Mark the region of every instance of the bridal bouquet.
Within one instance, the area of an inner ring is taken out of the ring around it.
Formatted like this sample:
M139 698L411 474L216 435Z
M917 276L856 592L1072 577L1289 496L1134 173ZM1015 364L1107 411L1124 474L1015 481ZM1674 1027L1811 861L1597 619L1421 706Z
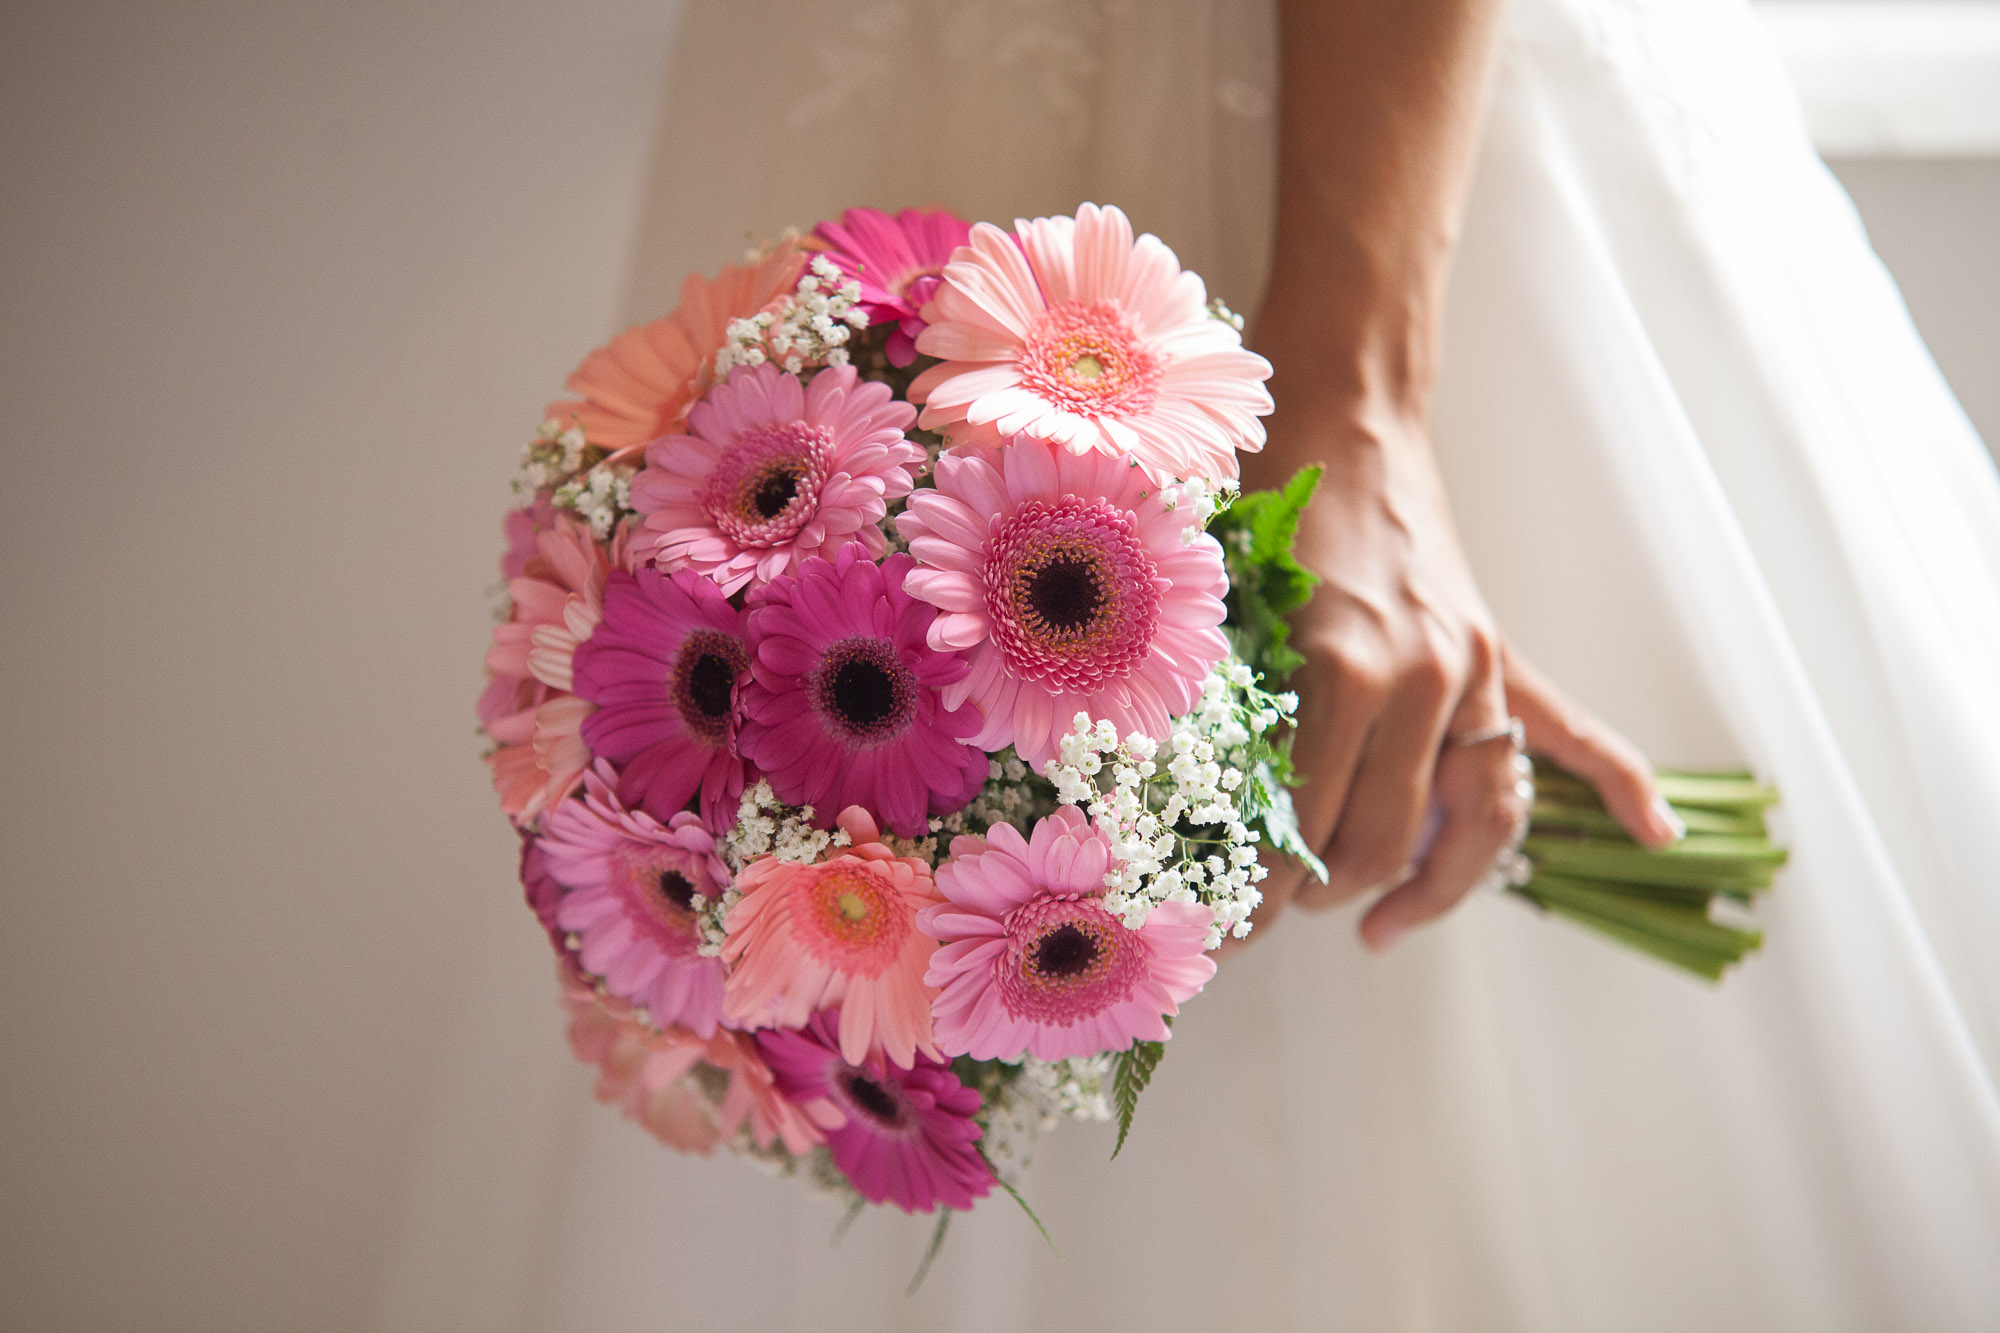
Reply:
M559 958L574 1051L599 1070L598 1093L674 1148L705 1153L720 1145L864 1201L947 1216L1010 1182L1040 1132L1063 1118L1118 1118L1120 1145L1176 1015L1216 971L1209 951L1250 929L1265 848L1316 865L1290 814L1286 617L1312 589L1290 546L1314 473L1277 492L1238 494L1236 452L1261 448L1269 366L1240 345L1241 322L1117 209L1084 205L1075 216L976 227L941 211L852 211L709 278L688 277L674 313L626 332L583 360L527 450L504 561L508 598L479 709L500 804L522 835L521 880ZM1769 874L1739 856L1706 878L1622 840L1581 787L1556 783L1526 850L1553 870L1516 888L1666 958L1706 928L1709 901ZM1691 791L1746 849L1763 795L1742 781Z

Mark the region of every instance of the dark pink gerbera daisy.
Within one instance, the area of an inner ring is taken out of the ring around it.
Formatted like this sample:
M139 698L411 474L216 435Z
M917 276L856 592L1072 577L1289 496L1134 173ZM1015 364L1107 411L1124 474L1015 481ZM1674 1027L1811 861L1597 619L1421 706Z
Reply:
M634 573L612 572L605 587L603 619L574 653L573 681L577 695L598 707L582 724L582 738L594 754L621 766L617 794L627 807L641 807L662 822L683 809L699 789L702 816L712 830L732 825L746 777L737 744L736 697L751 657L743 636L742 616L711 581L685 569L668 576L644 567Z
M938 693L964 676L968 665L959 653L933 650L925 640L936 609L910 596L902 586L914 563L908 555L896 554L877 566L858 545L850 545L831 563L816 557L803 562L796 576L781 578L759 590L746 617L755 654L744 690L743 755L768 777L780 799L795 805L814 805L826 824L844 807L858 804L900 835L920 836L928 814L947 814L964 807L982 786L990 764L985 752L965 742L982 727L979 711L968 705L946 709Z
M549 873L546 857L536 837L523 831L519 869L519 875L529 907L546 932L566 968L575 967L575 958L566 941L567 932L557 922L557 909L564 890Z
M779 1093L802 1109L822 1131L834 1161L863 1197L874 1203L890 1202L907 1213L930 1213L938 1206L963 1211L993 1190L994 1178L975 1145L982 1132L973 1117L982 1103L977 1092L963 1085L946 1064L919 1055L913 1069L901 1070L875 1059L852 1065L839 1054L838 1011L820 1011L804 1029L767 1030L756 1035L757 1045L772 1070Z
M871 326L894 322L885 350L891 363L900 367L912 364L916 356L915 339L926 326L919 313L936 290L945 264L968 238L971 224L944 210L904 209L893 218L877 209L857 208L844 211L839 222L820 223L814 235L825 244L828 257L861 286L860 306L867 311Z

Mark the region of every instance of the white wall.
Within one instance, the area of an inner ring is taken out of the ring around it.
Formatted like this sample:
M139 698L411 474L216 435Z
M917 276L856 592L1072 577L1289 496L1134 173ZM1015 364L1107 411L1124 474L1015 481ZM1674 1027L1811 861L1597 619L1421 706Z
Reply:
M0 1325L25 1329L364 1328L387 1270L447 1007L460 997L466 952L520 947L520 966L540 979L547 947L524 928L507 837L486 785L472 720L510 458L578 352L614 330L649 155L673 0L600 0L587 8L543 3L99 3L10 5L0 12L0 237L4 704L4 1073L0 1073ZM559 1059L561 1028L545 985L528 1022Z
M1835 159L1831 165L1857 205L1875 247L1897 279L1913 315L1944 372L1990 449L2000 448L2000 157L1945 159Z

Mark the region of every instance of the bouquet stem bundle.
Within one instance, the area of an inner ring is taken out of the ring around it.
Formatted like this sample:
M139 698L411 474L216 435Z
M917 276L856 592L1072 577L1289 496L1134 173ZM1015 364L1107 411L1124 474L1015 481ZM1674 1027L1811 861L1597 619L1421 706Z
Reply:
M1710 773L1660 772L1658 786L1689 832L1681 842L1663 849L1641 848L1618 824L1588 785L1570 773L1545 766L1539 768L1529 836L1522 847L1535 871L1526 883L1508 890L1529 902L1669 964L1712 980L1760 946L1763 934L1752 925L1727 920L1729 914L1745 915L1787 860L1787 851L1771 843L1764 816L1778 794L1745 772Z

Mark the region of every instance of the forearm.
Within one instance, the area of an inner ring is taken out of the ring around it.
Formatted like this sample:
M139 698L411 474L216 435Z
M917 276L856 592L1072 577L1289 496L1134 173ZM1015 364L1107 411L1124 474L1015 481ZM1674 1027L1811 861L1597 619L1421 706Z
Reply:
M1279 177L1274 279L1252 335L1273 363L1280 414L1338 402L1370 404L1419 416L1434 372L1443 289L1467 193L1501 0L1282 0Z

